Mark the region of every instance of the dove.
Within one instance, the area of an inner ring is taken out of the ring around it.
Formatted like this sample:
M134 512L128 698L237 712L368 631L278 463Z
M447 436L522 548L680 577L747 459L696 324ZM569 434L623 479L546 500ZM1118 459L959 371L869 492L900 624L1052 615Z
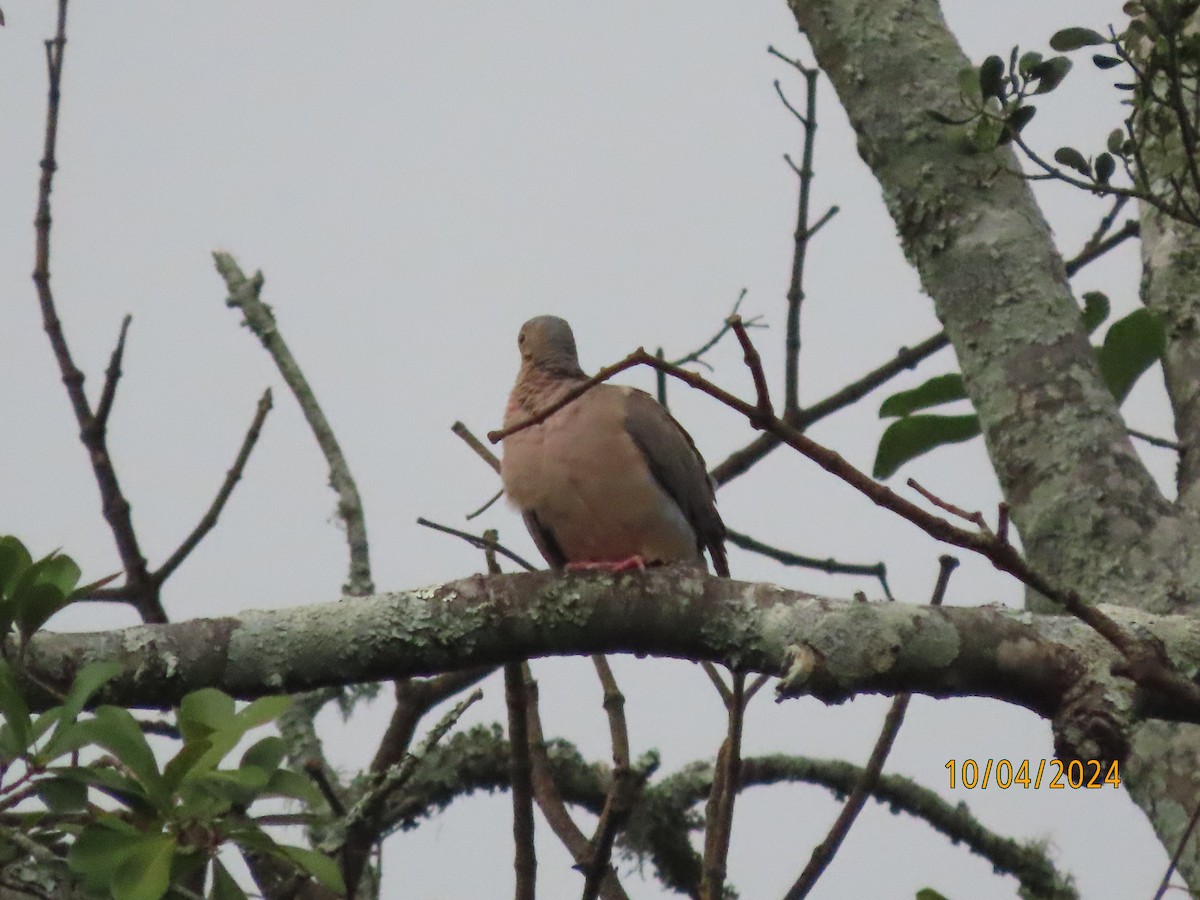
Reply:
M687 563L706 569L706 550L718 575L729 576L724 544L725 528L716 507L714 487L701 456L689 434L652 396L634 388L603 383L594 387L541 422L504 438L501 473L506 498L519 510L538 549L553 569L600 569L617 572L665 563ZM587 379L579 364L573 331L565 319L547 315L528 320L519 331L520 369L505 410L505 429L548 407Z

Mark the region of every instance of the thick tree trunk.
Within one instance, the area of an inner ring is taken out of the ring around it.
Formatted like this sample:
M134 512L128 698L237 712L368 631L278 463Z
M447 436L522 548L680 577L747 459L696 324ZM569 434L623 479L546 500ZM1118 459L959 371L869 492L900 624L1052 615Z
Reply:
M1094 602L1113 602L1170 613L1200 591L1194 506L1200 465L1186 449L1180 477L1185 506L1178 510L1162 497L1130 446L1118 408L1100 380L1060 258L1027 183L1005 172L1019 167L1008 150L974 155L962 149L954 130L928 119L926 109L952 113L959 105L958 70L970 64L947 27L936 0L791 0L791 7L858 133L860 153L879 181L909 260L916 266L957 353L967 389L981 420L989 453L1031 561L1052 580L1074 588ZM1200 398L1195 384L1200 365L1196 310L1200 275L1195 237L1170 236L1171 253L1166 254L1158 223L1148 223L1148 302L1165 313L1172 344L1167 355L1167 381L1184 443L1200 438ZM1194 726L1155 725L1138 732L1131 767L1132 793L1171 852L1200 796ZM1200 839L1180 863L1192 889L1200 888ZM1175 261L1166 269L1153 259L1156 254Z

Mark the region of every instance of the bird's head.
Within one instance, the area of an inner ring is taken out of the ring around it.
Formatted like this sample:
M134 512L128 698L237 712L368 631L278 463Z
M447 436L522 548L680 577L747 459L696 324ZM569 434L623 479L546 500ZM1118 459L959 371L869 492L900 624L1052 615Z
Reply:
M521 328L517 340L522 359L523 368L537 369L562 375L583 375L578 359L574 337L570 326L566 320L556 316L544 315L529 319Z

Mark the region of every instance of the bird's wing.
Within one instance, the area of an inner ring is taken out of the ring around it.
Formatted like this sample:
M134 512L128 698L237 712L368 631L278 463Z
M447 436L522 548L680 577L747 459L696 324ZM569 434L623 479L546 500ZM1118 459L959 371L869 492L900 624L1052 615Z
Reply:
M539 551L552 569L560 570L564 568L568 561L565 555L559 546L552 530L541 522L533 510L523 510L522 515L527 529Z
M729 572L724 548L725 528L716 507L714 490L703 459L689 434L654 398L642 391L630 389L626 394L624 421L625 429L642 454L653 477L678 506L695 532L699 551L708 550L717 575L728 576Z

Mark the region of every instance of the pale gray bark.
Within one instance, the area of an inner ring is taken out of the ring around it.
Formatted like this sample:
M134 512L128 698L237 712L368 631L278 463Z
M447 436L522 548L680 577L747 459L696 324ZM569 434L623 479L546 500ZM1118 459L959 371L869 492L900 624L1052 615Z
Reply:
M1062 261L1027 183L1004 171L1018 168L1011 152L970 153L958 133L928 118L926 110L955 111L959 105L958 70L970 64L947 28L936 0L816 0L793 3L793 10L858 133L860 153L879 181L906 253L916 267L956 350L970 398L979 414L992 461L1030 557L1048 576L1099 600L1113 601L1123 593L1159 590L1155 577L1126 563L1130 550L1169 508L1135 455L1114 402L1101 380L1068 285Z
M782 677L781 694L813 696L834 704L862 692L891 693L904 690L936 696L987 696L1024 706L1052 719L1069 750L1091 756L1121 751L1106 744L1130 722L1144 717L1193 718L1191 713L1110 674L1117 653L1091 629L1076 620L997 607L934 607L823 598L766 584L737 582L674 566L637 575L559 575L552 573L475 576L441 585L363 598L354 604L332 603L96 633L39 633L30 644L27 663L40 680L62 685L81 667L96 659L119 660L125 667L99 700L134 706L167 706L197 687L214 686L240 698L459 669L548 655L628 652L711 661ZM1122 624L1158 638L1172 662L1186 672L1200 667L1200 621L1115 607L1104 610ZM25 686L35 706L50 700L32 681Z
M1144 300L1165 319L1168 341L1164 370L1183 452L1178 507L1166 502L1134 455L1115 404L1101 383L1057 251L1027 184L1004 171L1018 168L1011 152L972 154L962 148L954 131L929 120L925 110L953 111L958 105L957 71L970 64L948 30L936 0L791 0L793 11L858 132L860 152L879 181L907 255L917 269L955 348L969 395L980 416L990 456L1032 562L1052 579L1093 600L1169 613L1187 610L1200 591L1200 565L1195 514L1200 477L1200 238L1156 215L1143 215ZM1200 756L1200 734L1194 726L1155 723L1136 730L1130 769L1132 793L1171 853L1200 795L1196 763ZM1200 888L1200 840L1194 840L1180 867L1193 889Z

